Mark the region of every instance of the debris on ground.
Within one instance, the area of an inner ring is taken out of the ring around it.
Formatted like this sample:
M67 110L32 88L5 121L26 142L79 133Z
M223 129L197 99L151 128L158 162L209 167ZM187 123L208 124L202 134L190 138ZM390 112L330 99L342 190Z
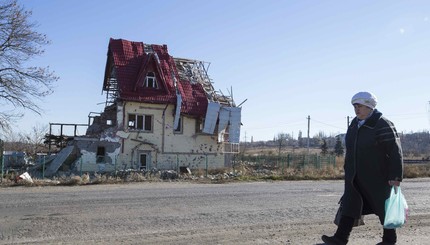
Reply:
M17 181L22 180L29 183L34 183L32 177L27 173L29 172L26 172L22 174L17 177Z

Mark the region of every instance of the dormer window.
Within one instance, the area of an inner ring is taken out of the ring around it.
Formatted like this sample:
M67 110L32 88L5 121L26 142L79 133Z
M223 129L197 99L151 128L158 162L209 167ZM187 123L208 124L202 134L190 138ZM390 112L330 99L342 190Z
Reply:
M145 87L158 89L158 86L154 72L148 72L145 79Z

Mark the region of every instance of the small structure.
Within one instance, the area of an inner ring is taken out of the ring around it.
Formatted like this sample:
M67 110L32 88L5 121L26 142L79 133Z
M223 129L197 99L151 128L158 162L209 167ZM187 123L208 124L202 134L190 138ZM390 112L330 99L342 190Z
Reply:
M110 39L108 47L106 67L102 90L106 95L105 110L100 113L89 113L89 126L85 136L75 136L68 144L75 149L77 157L72 165L82 171L113 171L123 169L149 170L153 168L178 170L181 166L193 169L202 168L220 168L230 166L232 154L237 153L239 149L241 118L241 107L236 105L233 98L215 90L207 73L209 64L205 62L191 59L175 58L169 55L166 45L158 45L129 41L122 39ZM65 158L74 155L72 149L65 147L68 152L61 155ZM58 163L49 169L54 171L59 168Z
M23 169L29 166L30 164L26 153L25 152L13 151L3 151L3 156L2 154L3 160L3 167L6 169Z

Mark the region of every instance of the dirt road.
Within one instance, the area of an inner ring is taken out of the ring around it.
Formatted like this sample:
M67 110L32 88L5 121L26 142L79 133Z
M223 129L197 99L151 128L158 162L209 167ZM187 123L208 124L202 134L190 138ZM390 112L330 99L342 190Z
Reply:
M262 182L221 184L169 183L145 183L118 185L100 185L65 187L22 187L0 188L0 244L189 244L321 244L320 238L322 234L332 234L337 227L332 223L343 188L343 181L286 181L284 182ZM398 231L399 244L430 244L430 179L406 179L402 185L402 190L408 201L410 208L410 218L407 225ZM350 244L375 244L379 242L382 229L375 216L365 216L366 225L354 229Z

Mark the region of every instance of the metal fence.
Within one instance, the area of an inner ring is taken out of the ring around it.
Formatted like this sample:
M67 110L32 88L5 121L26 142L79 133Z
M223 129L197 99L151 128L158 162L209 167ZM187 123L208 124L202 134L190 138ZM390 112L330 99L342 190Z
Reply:
M286 155L273 155L241 156L237 156L234 160L234 165L238 166L239 163L245 164L252 165L256 168L277 169L277 170L285 168L296 168L301 169L307 167L312 167L318 169L320 169L325 166L331 166L335 167L336 163L336 155L303 154L288 154Z

